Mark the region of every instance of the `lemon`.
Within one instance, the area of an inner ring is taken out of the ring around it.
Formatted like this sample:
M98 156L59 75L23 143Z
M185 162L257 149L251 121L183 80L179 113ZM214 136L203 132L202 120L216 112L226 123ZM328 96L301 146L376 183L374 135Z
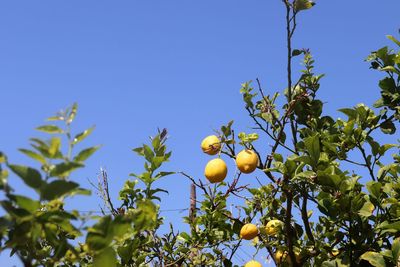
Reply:
M219 138L215 135L210 135L203 139L201 146L203 152L210 155L214 155L218 153L219 152L221 148L221 144Z
M207 164L205 168L205 172L204 173L207 179L212 183L222 182L225 178L227 174L227 167L225 162L221 159L219 158L215 158L217 159L210 160Z
M247 262L244 267L262 267L261 263L257 262L259 261L252 260L248 262Z
M275 254L274 257L277 264L280 264L284 262L289 262L287 263L291 264L291 260L288 252L287 251L283 251L278 249ZM295 252L295 256L296 262L300 264L301 263L301 259L300 255L296 250Z
M286 251L278 250L277 250L274 257L275 257L275 260L277 264L282 263L286 261L286 256L287 258L288 254Z
M274 220L270 220L267 224L265 228L266 230L266 234L269 235L274 235L280 231L282 230L283 226L283 222L279 220L275 219Z
M238 168L242 173L246 173L247 174L252 172L257 168L258 162L258 156L253 150L245 149L243 150L237 154L236 159L236 164Z
M256 225L252 224L248 223L250 224L246 224L241 228L240 233L240 237L246 240L250 240L254 238L258 235L258 229Z
M338 249L333 249L331 252L332 256L336 257L340 252Z

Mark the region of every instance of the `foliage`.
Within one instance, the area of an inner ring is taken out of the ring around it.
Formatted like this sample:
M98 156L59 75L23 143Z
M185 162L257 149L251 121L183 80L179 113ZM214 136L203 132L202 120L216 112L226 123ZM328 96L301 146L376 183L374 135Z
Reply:
M385 47L371 53L367 59L372 68L386 74L379 82L381 96L372 107L362 104L338 110L347 118L334 118L324 113L323 101L317 97L323 75L314 74L314 58L308 49L292 49L291 40L296 28L296 17L298 13L311 8L314 4L307 0L283 1L286 9L288 55L287 68L287 84L281 96L278 92L266 95L258 78L254 87L251 81L242 84L241 92L245 108L256 132L235 134L232 121L221 127L219 134L222 147L218 157L236 158L237 153L244 148L253 150L259 158L258 172L266 177L256 189L240 183L242 173L237 170L230 181L211 185L182 172L165 172L162 166L172 157L166 146L167 130L160 131L146 144L132 150L145 160L143 173L132 173L119 193L119 205L109 197L107 172L102 170L96 187L110 213L103 212L103 216L86 216L77 211L64 210L64 203L74 195L91 193L72 180L71 175L76 169L84 167L84 163L100 146L89 147L75 153L74 148L93 131L93 127L75 135L70 131L77 112L77 104L49 119L49 123L36 129L49 135L47 139L31 138L31 148L19 150L38 164L38 168L9 163L4 153L0 153L0 189L4 194L1 205L6 214L0 218L1 251L11 250L11 254L19 257L25 266L234 266L233 257L243 242L239 235L243 224L259 222L259 235L252 242L256 252L268 253L270 258L278 266L396 266L400 253L400 169L399 140L387 144L381 141L383 135L395 136L400 118L400 49L395 50ZM176 231L171 224L168 230L161 230L165 220L160 214L161 195L168 192L154 186L154 182L169 175L184 175L202 195L194 199L189 216L183 218L190 228L189 232ZM35 193L31 196L20 195L8 182L9 172L18 177ZM302 56L304 68L295 80L291 70L292 61ZM236 214L226 207L233 201L241 204ZM270 139L273 145L267 149L259 140L260 136ZM397 47L400 42L393 36L387 36Z

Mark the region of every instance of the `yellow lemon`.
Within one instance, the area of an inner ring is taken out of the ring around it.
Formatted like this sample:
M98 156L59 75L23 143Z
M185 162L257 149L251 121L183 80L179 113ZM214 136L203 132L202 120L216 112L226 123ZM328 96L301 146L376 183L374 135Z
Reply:
M256 153L252 150L246 149L238 153L236 157L236 164L238 168L242 173L246 173L247 174L252 172L257 168L258 162L258 157Z
M210 135L203 139L201 146L203 152L210 155L214 155L218 153L219 152L221 148L221 144L219 139L218 137L214 135Z
M283 251L278 249L275 254L275 260L277 264L282 264L280 263L289 262L287 263L291 264L291 260L288 252L287 251ZM295 258L297 263L301 263L301 258L299 253L295 251Z
M275 254L275 260L277 264L282 263L286 261L286 256L287 258L288 254L286 251L278 250L277 250Z
M244 267L262 267L261 263L257 262L259 261L252 260L248 262L247 262Z
M268 235L274 235L280 231L282 230L283 226L283 222L279 220L273 219L275 220L270 220L267 224L265 228L267 236Z
M212 183L222 182L225 178L227 174L227 167L225 162L221 159L219 158L215 158L217 159L210 160L207 164L205 168L205 172L204 173L207 179Z
M332 256L336 257L340 252L338 249L333 249L331 252Z
M246 240L250 240L254 238L258 235L258 229L256 225L252 224L248 223L250 224L246 224L243 226L242 227L240 231L240 237Z

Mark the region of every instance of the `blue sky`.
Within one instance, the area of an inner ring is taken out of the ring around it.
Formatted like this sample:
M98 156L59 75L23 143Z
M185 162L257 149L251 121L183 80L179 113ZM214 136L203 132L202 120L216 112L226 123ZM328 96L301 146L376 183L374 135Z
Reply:
M85 145L103 144L102 149L88 161L86 169L76 172L73 178L89 189L88 179L95 180L100 166L108 169L112 194L115 198L129 173L142 171L142 162L130 149L143 143L160 127L168 127L170 135L169 144L174 153L166 169L183 170L201 179L204 166L210 158L200 152L201 139L230 120L234 119L237 131L250 131L251 122L244 111L239 89L242 82L260 78L266 91L271 93L285 88L285 52L284 9L281 1L235 1L221 0L185 1L181 0L161 1L55 1L44 0L40 1L0 1L0 111L1 117L0 150L6 152L11 162L32 164L15 149L28 146L28 138L38 134L32 129L44 123L44 119L77 101L80 107L73 129L77 132L96 124L96 129ZM370 51L389 44L385 34L398 35L400 2L396 0L336 1L318 1L313 10L302 13L298 20L299 27L294 39L294 48L310 48L316 60L316 72L325 73L319 95L326 103L326 112L335 115L338 108L355 105L360 102L372 104L379 94L377 84L380 74L372 71L364 60ZM183 177L171 176L157 183L171 192L161 202L164 209L186 208L189 204L189 183ZM73 200L81 210L98 210L99 198L94 194L89 198ZM11 177L11 183L24 193L30 193L15 177ZM5 265L20 264L3 253L0 260ZM179 213L166 213L175 224L180 225ZM230 162L230 174L234 173L234 165ZM301 66L295 60L293 68L297 69ZM250 184L255 181L249 176Z

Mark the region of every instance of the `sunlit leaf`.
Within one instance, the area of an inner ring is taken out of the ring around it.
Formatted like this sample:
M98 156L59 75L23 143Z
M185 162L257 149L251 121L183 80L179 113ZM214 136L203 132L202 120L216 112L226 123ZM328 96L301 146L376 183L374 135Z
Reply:
M48 200L52 200L58 197L60 197L70 192L75 189L79 186L77 183L69 181L59 180L57 180L45 185L41 190L41 194L43 199Z
M358 214L360 214L362 216L367 217L371 216L375 208L375 206L370 202L368 201L364 203L363 207L359 210Z
M68 123L66 124L70 124L74 119L76 115L78 106L77 103L74 103L68 116L68 118L66 122Z
M116 267L117 265L117 257L116 252L111 248L109 247L96 254L94 258L93 265L95 267Z
M43 182L41 176L41 174L35 169L28 167L20 165L9 165L10 169L21 178L22 178L25 183L29 186L33 188L37 189L41 187Z
M151 229L155 224L157 216L157 209L154 203L148 200L140 200L142 201L138 201L137 206L138 207L135 218L135 225L139 231L140 230Z
M75 169L80 168L84 166L82 163L74 162L62 162L62 163L55 165L54 168L51 169L50 174L51 177L58 176L63 176L67 175L72 171Z
M368 251L370 252L365 252L365 253L361 255L360 259L362 259L368 261L372 266L379 267L386 267L386 264L384 259L382 255L376 252Z
M44 126L40 126L36 128L37 130L48 133L53 134L58 134L63 133L63 130L57 126L55 125L42 125Z
M90 249L97 250L101 250L107 247L112 241L113 236L112 231L112 220L111 216L105 216L98 220L100 221L88 229L88 233L86 239L86 243L89 245Z
M395 238L397 239L394 239L392 246L392 253L393 259L399 259L400 255L400 238Z
M93 126L88 129L76 135L73 139L73 144L76 144L83 140L89 135L91 134L95 127L96 126Z
M302 10L304 10L312 8L315 4L314 2L307 0L295 0L294 5L294 9L295 7L296 12L298 12Z
M100 148L100 146L93 146L95 147L91 147L84 149L77 154L74 158L73 160L79 162L85 161L88 158Z
M386 37L395 43L399 46L400 46L400 41L395 38L395 37L391 35L387 35Z
M47 121L60 121L64 120L64 117L57 115L59 116L54 116L47 118Z
M40 207L40 202L32 199L25 196L19 195L13 195L12 197L19 207L24 209L30 212L34 212L38 210Z
M52 137L50 141L49 151L48 149L51 158L52 158L57 155L58 152L59 154L59 150L61 146L61 139L57 137Z
M6 162L6 157L0 150L0 164Z
M306 148L308 153L310 156L312 163L313 167L316 167L318 163L320 155L320 141L318 136L317 135L313 135L315 136L308 137L304 139L305 148Z
M46 162L46 159L41 155L33 151L26 149L19 149L19 151L33 159L37 160L38 161L43 164L47 163Z

